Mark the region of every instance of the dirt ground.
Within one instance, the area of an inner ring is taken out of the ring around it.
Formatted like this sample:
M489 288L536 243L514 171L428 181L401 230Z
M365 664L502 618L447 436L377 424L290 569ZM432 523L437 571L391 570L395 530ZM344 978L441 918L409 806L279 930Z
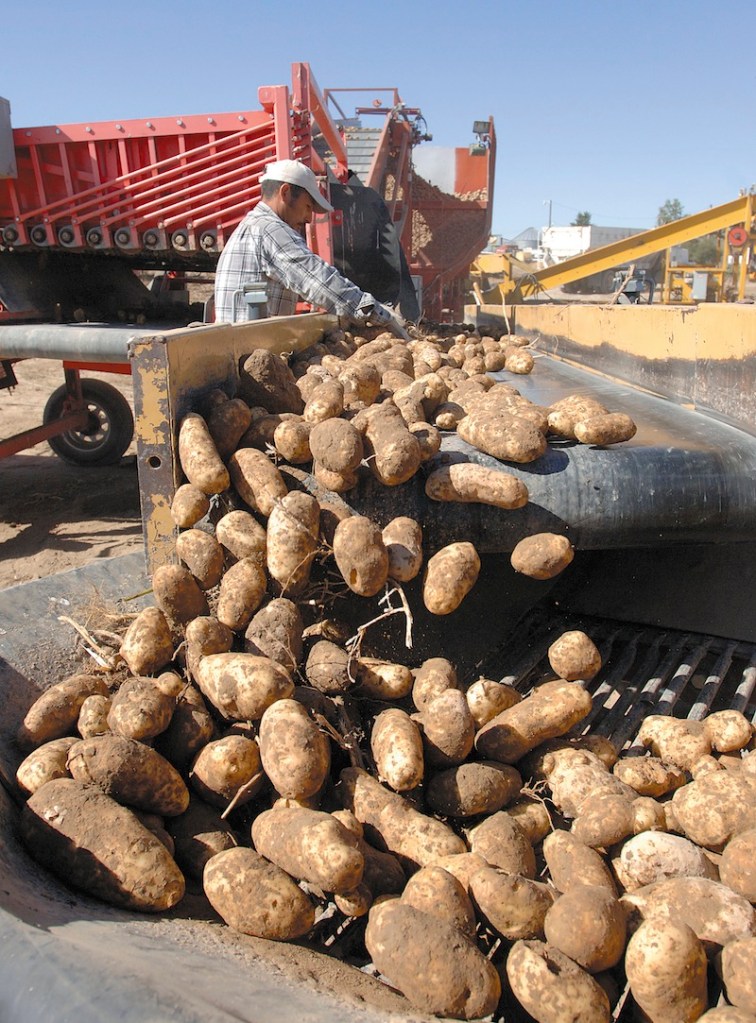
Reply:
M138 551L142 543L140 506L134 441L118 465L88 468L74 466L62 461L45 442L0 461L0 589L84 565L95 559ZM62 363L53 360L31 359L15 364L18 387L0 390L0 436L4 439L42 424L43 408L51 393L64 382ZM130 376L85 371L82 376L99 378L115 385L132 404L132 386Z

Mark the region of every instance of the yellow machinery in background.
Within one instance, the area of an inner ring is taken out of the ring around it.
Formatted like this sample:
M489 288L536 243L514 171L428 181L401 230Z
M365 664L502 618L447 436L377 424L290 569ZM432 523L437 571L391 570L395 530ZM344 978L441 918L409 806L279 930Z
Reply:
M481 253L470 269L476 304L516 304L547 290L560 287L647 256L719 231L725 231L721 263L718 267L690 266L672 266L669 257L661 294L663 303L692 303L703 301L743 300L756 238L756 193L749 191L732 201L586 252L549 267L534 270L505 253Z

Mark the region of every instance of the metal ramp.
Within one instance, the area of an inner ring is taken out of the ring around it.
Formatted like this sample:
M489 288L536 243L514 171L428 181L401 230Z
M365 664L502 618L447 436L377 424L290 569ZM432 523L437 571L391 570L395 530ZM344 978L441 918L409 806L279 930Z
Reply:
M356 174L364 185L369 185L368 177L383 128L347 127L345 137L349 168Z

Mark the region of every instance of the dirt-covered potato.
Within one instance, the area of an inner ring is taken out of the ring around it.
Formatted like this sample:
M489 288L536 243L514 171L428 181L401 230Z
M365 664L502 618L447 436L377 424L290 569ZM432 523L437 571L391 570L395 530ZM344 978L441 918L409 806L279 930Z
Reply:
M268 658L245 653L228 652L209 655L203 658L198 665L196 680L201 692L228 721L258 721L268 707L277 700L290 697L294 687L290 675L285 669Z
M711 753L711 740L702 722L659 715L648 715L644 719L637 736L637 744L646 747L657 757L666 763L685 771L690 771L696 762Z
M206 420L208 429L220 457L224 461L233 453L251 422L252 414L249 406L241 398L233 398L218 403L207 414Z
M756 804L753 787L736 773L722 770L705 774L675 791L672 801L675 817L687 837L697 844L714 851L721 849L735 834L756 827Z
M683 837L662 832L648 831L629 839L623 844L618 858L615 862L615 871L625 890L631 892L650 884L671 877L700 877L718 880L717 869L701 848Z
M310 463L313 457L310 445L310 433L312 425L303 419L293 418L284 420L276 426L273 435L273 444L279 457L292 465L302 465Z
M178 696L171 720L167 729L156 738L155 745L156 750L178 769L183 770L203 746L215 737L215 724L200 691L194 686L189 684L184 686Z
M261 561L265 560L267 538L265 529L250 513L238 508L229 512L220 518L216 525L216 537L218 541L235 559L256 558Z
M420 449L421 464L427 462L439 452L442 439L440 431L434 426L423 421L417 421L409 425L410 432L418 442Z
M753 737L753 728L744 714L739 711L728 709L712 712L703 720L704 729L711 743L712 749L722 753L731 752L745 748Z
M344 648L329 640L320 640L313 645L306 660L305 673L308 683L320 692L330 695L337 695L346 691L353 685L354 681L349 668L349 655Z
M196 412L190 412L182 420L179 427L178 446L179 462L187 480L207 496L219 494L228 489L231 483L229 473L218 452L204 418Z
M447 922L460 930L470 938L474 938L476 923L475 913L472 904L465 888L453 875L440 866L430 865L420 869L407 881L401 896L402 903L413 907Z
M128 627L122 639L119 652L133 675L151 675L163 668L173 659L174 645L170 627L163 613L157 607L148 607L141 611Z
M610 792L604 792L593 796L581 806L581 811L575 818L572 825L572 833L578 840L595 849L609 847L632 835L634 830L634 814L633 803L625 794Z
M388 708L380 713L374 720L371 732L370 745L379 778L384 781L396 792L405 792L415 788L423 781L424 771L423 742L420 731L417 725L406 712L398 708Z
M561 896L547 912L544 923L545 940L576 962L591 975L614 967L620 960L625 948L627 933L626 919L619 901L604 887L578 886Z
M547 447L544 435L537 427L521 418L506 412L472 409L457 425L457 432L459 436L473 446L501 461L511 461L517 463L529 463L543 455ZM454 391L449 399L453 400Z
M109 696L109 689L102 676L82 673L73 675L50 687L37 698L26 713L17 733L17 742L22 749L32 749L54 739L75 734L79 712L85 699L92 695Z
M474 545L467 541L459 541L446 546L434 554L428 561L423 581L423 599L425 606L432 614L447 615L455 611L477 582L481 565L480 559Z
M629 415L622 413L608 413L591 416L577 421L574 427L575 438L582 443L602 446L626 441L631 439L637 431L636 425Z
M552 832L544 839L542 851L547 864L552 882L557 890L565 894L577 887L586 885L600 887L608 890L612 895L616 895L616 885L609 867L602 856L595 850L585 845L569 832L558 830Z
M295 671L303 656L303 621L297 605L285 598L274 598L256 612L246 629L244 646L245 652L261 656L265 656L280 664L291 673Z
M93 695L86 698L82 704L77 721L77 729L81 738L87 738L110 731L107 719L111 704L111 698L100 695Z
M756 826L737 834L728 842L723 851L719 864L720 880L738 894L742 896L752 903L756 903Z
M601 655L594 643L583 631L573 630L564 633L548 647L548 657L551 668L558 677L571 681L592 679L601 668Z
M551 816L545 802L536 796L525 796L506 806L504 811L515 819L527 836L532 845L538 845L552 830Z
M265 568L255 556L241 559L227 569L221 581L216 610L217 619L229 629L235 632L244 630L261 604L266 591L267 579Z
M464 763L435 774L426 785L426 801L429 808L442 817L465 818L496 813L519 795L522 785L522 777L513 767L491 761L479 761Z
M146 678L129 678L124 681L112 698L108 718L108 726L113 733L130 739L149 740L163 732L169 725L175 708L176 698L162 691L154 680Z
M214 537L201 529L191 528L180 533L176 540L176 554L193 575L203 590L209 590L219 583L224 567L224 550Z
M313 927L316 907L286 872L251 849L240 847L220 852L207 861L203 876L203 886L206 897L216 911L229 926L242 933L272 940L291 941L303 936Z
M548 739L563 735L587 715L592 707L592 696L578 683L557 679L542 684L523 700L498 714L478 731L475 741L475 747L482 756L505 763L515 763L526 753Z
M480 678L469 686L466 692L466 698L477 729L481 728L501 712L522 701L522 695L515 689L509 685L485 678Z
M502 811L498 811L485 818L467 832L468 843L471 851L483 857L488 864L505 872L531 879L535 877L535 856L533 848L528 837L513 817Z
M333 550L337 567L350 590L360 596L369 597L376 595L385 584L388 577L389 559L381 532L377 525L365 516L353 515L339 522L334 533Z
M253 448L240 448L229 459L228 468L232 482L239 496L252 510L266 517L269 516L276 502L286 495L287 491L286 483L278 469L263 451Z
M418 668L413 670L413 677L412 700L418 711L422 712L432 699L449 689L457 689L459 685L456 670L450 661L441 657L435 657L425 660Z
M473 463L460 462L435 469L426 479L425 490L427 496L436 501L452 501L466 503L480 503L507 509L516 509L524 506L528 499L528 490L524 483L516 477L498 470Z
M185 661L191 675L194 676L198 664L201 657L211 654L230 651L233 644L234 635L231 629L216 618L211 616L199 616L188 623L185 632Z
M546 914L554 902L554 890L544 883L486 865L470 872L469 889L475 909L495 932L510 941L542 937Z
M644 756L640 757L621 757L613 767L613 773L622 781L631 787L641 796L659 797L680 787L688 780L682 771L665 763L657 757Z
M462 763L472 750L475 734L475 725L464 694L459 689L447 689L426 703L422 711L416 716L421 729L424 752L427 763L437 768L448 768Z
M365 457L368 465L378 480L386 486L397 486L405 482L413 476L421 464L422 454L419 441L410 431L400 411L391 400L378 405L371 406L367 411L371 414L366 417L364 435Z
M300 800L313 796L321 789L329 772L331 759L329 740L304 707L294 699L285 698L277 701L266 709L260 721L259 740L261 761L266 774L276 790L282 797Z
M756 1016L756 976L754 970L754 962L756 962L756 937L749 937L732 941L723 947L721 957L721 973L727 996L732 1005Z
M77 737L62 737L50 741L38 747L27 756L18 767L16 774L16 782L21 791L26 795L30 795L47 782L57 778L65 778L71 776L67 766L68 754L72 746L78 742Z
M525 538L518 542L511 554L511 564L515 571L535 579L544 580L553 578L562 572L574 559L574 550L568 538L560 534L540 533Z
M361 883L364 869L364 860L357 837L329 813L297 807L280 807L259 814L252 823L252 841L256 850L295 878L313 885L327 892L349 893Z
M372 657L361 657L355 659L352 665L355 679L361 695L368 696L374 699L391 701L402 699L410 693L413 685L412 671L404 665Z
M208 496L198 487L190 483L184 483L177 488L172 499L170 512L174 523L180 528L190 528L206 516L210 508L210 501Z
M95 786L83 784L71 778L60 778L48 782L32 795L22 810L20 830L25 845L31 856L66 883L116 906L148 912L161 912L177 904L183 897L185 890L184 878L165 846L140 822L132 811L122 806Z
M305 421L313 425L341 416L344 410L344 385L336 379L326 379L314 389L305 406L303 413Z
M456 927L398 900L391 900L373 906L370 911L365 937L365 944L375 966L391 985L399 989L414 1007L424 1012L459 1019L478 1019L494 1011L500 998L501 987L498 973L472 942Z
M514 996L527 1012L541 1023L559 1023L571 1019L586 1023L609 1023L611 1011L607 995L595 979L570 958L549 944L536 940L519 940L512 948L506 961L506 973Z
M340 372L337 379L342 384L344 396L345 407L350 408L371 405L378 397L381 387L381 374L375 366L365 362L346 365Z
M565 817L577 817L588 814L594 801L605 795L623 796L630 804L635 798L635 792L610 771L596 755L587 750L566 749L549 754L544 761L544 769L551 791L551 799Z
M389 561L388 576L400 582L408 582L419 574L423 561L422 528L416 520L406 516L400 516L391 520L382 531L382 538L388 554Z
M634 999L651 1023L665 1023L670 1020L695 1021L707 1008L707 959L702 944L692 929L683 922L669 919L653 919L644 921L628 942L625 965L629 985Z
M153 593L157 606L168 619L182 625L199 616L209 614L207 598L189 569L182 565L165 564L158 567L152 575Z
M264 779L261 769L260 751L256 742L246 736L231 734L205 744L194 761L190 773L190 782L197 794L209 804L224 809L235 799L235 805L242 805L252 799L262 787Z
M267 568L281 595L287 597L302 595L309 582L311 568L319 543L320 506L313 496L305 492L293 491L284 496L270 512L267 531Z
M196 880L202 880L204 868L209 859L219 853L228 849L235 848L238 844L229 825L222 819L219 811L193 796L186 811L177 817L168 819L167 826L174 843L174 853L176 861L185 875Z
M161 816L175 816L185 811L189 801L188 789L176 769L153 749L139 741L110 734L80 740L68 753L68 769L76 781L95 785L118 802Z
M296 380L284 357L262 348L252 351L242 364L239 376L239 395L250 407L261 406L265 408L271 413L289 413L300 414L303 410L303 402L296 385Z
M363 438L359 430L350 421L339 418L332 418L313 425L310 435L310 448L314 459L328 470L342 474L354 471L363 459Z

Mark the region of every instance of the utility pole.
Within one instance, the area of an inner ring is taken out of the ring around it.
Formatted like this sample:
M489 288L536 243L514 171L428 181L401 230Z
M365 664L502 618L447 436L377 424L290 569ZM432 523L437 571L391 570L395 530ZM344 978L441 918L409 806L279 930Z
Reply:
M548 228L550 229L552 225L552 199L548 199L544 200L543 204L548 206Z

